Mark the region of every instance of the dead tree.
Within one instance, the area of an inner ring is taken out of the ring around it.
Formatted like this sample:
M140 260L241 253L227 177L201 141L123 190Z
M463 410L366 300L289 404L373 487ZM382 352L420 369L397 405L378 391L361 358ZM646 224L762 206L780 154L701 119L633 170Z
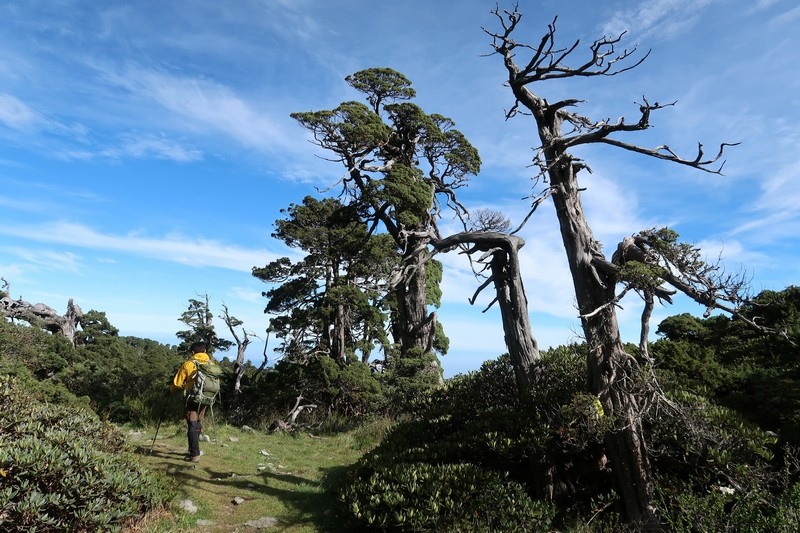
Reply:
M240 338L235 329L242 325L244 322L235 317L230 315L227 306L223 304L222 308L223 312L222 318L227 326L237 345L237 356L234 365L235 381L234 390L238 393L241 387L241 379L244 374L245 368L244 364L246 351L250 341L248 331L242 328L242 338Z
M66 313L62 316L54 309L42 303L32 304L21 299L13 299L9 296L3 296L0 300L0 313L11 320L22 320L30 324L55 334L62 334L70 343L75 344L75 336L83 316L82 309L69 298Z
M538 345L532 333L524 288L521 278L517 251L524 245L524 241L519 237L502 233L477 231L479 232L464 232L431 242L435 250L445 252L458 247L472 258L472 254L480 252L475 263L484 265L491 273L477 290L470 300L471 305L475 302L479 293L493 284L497 295L485 310L497 303L500 308L506 344L515 373L515 377L521 398L526 398L531 385L531 367L539 357Z
M309 412L309 413L318 407L316 404L300 404L305 399L302 395L297 397L294 405L287 414L284 420L275 420L267 429L272 432L279 431L293 431L298 425L296 421L297 417L305 410Z
M616 133L641 131L649 128L651 113L673 104L649 103L644 97L639 105L639 117L633 122L604 120L594 121L571 110L582 101L569 99L550 102L532 90L532 86L549 80L615 75L636 67L648 56L647 52L636 59L637 49L616 50L623 36L600 38L591 44L586 58L573 66L568 65L579 46L579 40L566 47L557 46L555 19L537 45L522 44L511 37L522 17L516 6L513 11L494 10L502 31L483 30L491 37L492 53L502 59L515 100L505 118L528 114L533 118L539 143L535 161L546 189L540 198L552 197L572 278L583 331L588 346L587 369L589 390L599 398L606 414L616 421L616 426L606 435L605 442L619 491L630 521L645 526L657 525L658 518L652 504L653 484L641 418L647 406L646 398L638 394L643 370L638 361L624 350L616 318L617 288L622 261L638 249L646 255L640 245L624 245L617 264L605 258L601 245L594 237L583 210L578 174L589 166L569 152L573 148L590 143L603 144L714 173L720 173L722 166L711 168L721 157L726 144L721 144L716 156L706 157L700 144L695 157L685 160L666 145L647 148L614 139ZM655 296L666 298L674 291L653 284L638 287L648 300ZM674 287L709 305L711 295L677 283ZM679 281L662 276L657 279L661 282Z

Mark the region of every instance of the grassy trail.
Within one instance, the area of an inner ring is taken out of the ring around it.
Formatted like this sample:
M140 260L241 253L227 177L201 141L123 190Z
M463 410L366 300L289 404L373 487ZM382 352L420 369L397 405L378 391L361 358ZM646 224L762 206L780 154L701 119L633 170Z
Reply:
M212 442L201 442L203 454L198 464L183 461L187 448L185 423L161 426L155 445L151 447L155 427L145 431L130 430L127 435L136 455L144 465L164 473L176 482L178 493L171 515L148 519L137 531L147 532L212 531L247 532L259 530L250 521L261 520L263 524L274 524L262 531L309 532L329 532L346 531L336 516L334 502L324 483L324 478L342 471L376 443L379 430L373 426L348 433L330 436L317 436L307 433L288 434L245 431L229 426L205 427L212 437ZM196 513L181 511L178 503L188 499L198 508ZM244 500L237 504L234 499Z

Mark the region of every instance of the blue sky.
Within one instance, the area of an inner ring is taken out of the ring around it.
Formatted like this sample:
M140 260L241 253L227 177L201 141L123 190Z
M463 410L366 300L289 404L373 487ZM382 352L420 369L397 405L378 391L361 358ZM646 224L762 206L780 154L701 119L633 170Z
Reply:
M480 27L498 29L493 0L375 2L364 0L203 0L145 1L32 0L0 3L0 275L10 282L11 296L65 310L68 297L83 308L103 311L122 334L147 337L174 344L188 300L207 293L216 314L224 303L253 332L264 338L263 284L250 276L251 268L292 253L269 236L280 209L336 182L343 169L324 160L289 113L328 108L359 97L343 80L347 75L367 67L392 67L412 80L422 109L450 117L481 153L484 168L459 197L468 208L499 208L518 223L527 211L535 130L527 116L505 122L504 113L513 103L503 67ZM742 142L728 152L724 176L706 174L607 147L588 147L578 153L594 171L582 177L585 206L594 231L609 255L622 237L656 225L669 225L715 258L721 253L729 270L747 272L755 292L798 283L800 191L800 74L800 7L792 0L519 1L524 17L515 38L535 44L557 14L557 35L565 45L627 30L623 45L652 51L645 64L622 76L532 87L548 99L573 97L585 100L579 111L596 119L636 116L640 100L678 103L653 115L653 129L626 140L650 147L666 144L689 157L700 141L713 152L720 142ZM569 276L551 206L539 210L520 235L527 241L521 257L534 334L544 347L580 340ZM472 307L466 301L478 285L461 256L441 256L446 265L441 319L451 340L451 352L443 360L446 375L469 371L505 351L497 310L482 311L491 299L487 293ZM619 315L626 340L636 341L639 305L627 298ZM673 313L703 311L680 298L673 307L658 309L653 324ZM247 355L258 363L265 344L255 341Z

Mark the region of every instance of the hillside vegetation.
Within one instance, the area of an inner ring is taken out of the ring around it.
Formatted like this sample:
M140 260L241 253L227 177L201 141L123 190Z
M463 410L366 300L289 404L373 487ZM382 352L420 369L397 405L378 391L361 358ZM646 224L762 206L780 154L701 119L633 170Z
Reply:
M535 395L526 403L517 396L513 368L506 356L486 362L479 371L454 378L432 389L400 388L364 366L337 364L329 358L283 361L263 371L247 365L239 393L234 393L232 363L222 359L227 372L223 398L206 422L201 463L184 463L185 427L180 419L180 398L165 396L167 382L183 357L174 348L144 339L118 336L111 327L93 334L91 343L76 346L34 327L2 321L0 325L0 488L2 529L49 531L115 530L119 531L246 530L265 525L285 531L348 531L356 529L432 531L617 531L629 528L613 484L603 436L614 424L585 388L585 345L564 346L544 352L536 367ZM656 379L641 390L650 398L642 412L664 528L676 531L795 531L800 529L800 499L798 441L800 362L796 355L800 318L800 290L792 286L781 292L762 292L749 312L783 335L757 334L737 321L719 317L704 319L681 315L663 321L651 350ZM291 425L286 415L299 401L308 406Z

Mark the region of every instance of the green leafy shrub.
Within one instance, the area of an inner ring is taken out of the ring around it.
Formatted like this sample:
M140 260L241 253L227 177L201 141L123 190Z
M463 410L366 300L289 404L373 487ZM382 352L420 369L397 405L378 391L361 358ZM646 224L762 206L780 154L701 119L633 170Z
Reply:
M437 355L415 347L402 356L396 354L389 358L385 366L384 372L381 376L389 408L393 414L398 415L403 413L416 411L419 404L427 402L435 390L439 388L442 382L442 368Z
M596 410L594 397L583 392L582 355L578 346L549 352L536 366L535 405L522 405L517 393L513 369L507 356L485 363L478 372L456 377L425 399L418 401L408 419L395 425L376 448L362 457L345 483L337 488L345 513L362 525L429 530L502 531L525 530L525 525L536 524L531 530L546 530L556 518L553 493L588 502L599 491L608 489L607 474L596 472L597 457L605 427ZM492 506L485 502L492 491L498 499ZM448 494L454 503L442 503L442 494ZM457 515L474 522L457 523ZM531 498L532 493L551 496ZM582 487L579 493L566 487ZM511 500L525 502L511 505ZM543 480L539 486L533 480Z
M337 490L345 514L362 526L417 530L471 530L472 524L457 524L447 517L472 516L475 494L472 481L515 484L537 510L541 527L569 531L623 531L624 510L614 489L613 468L606 455L604 436L613 426L596 397L585 391L585 346L569 346L546 351L532 370L534 384L528 404L518 399L512 367L507 357L485 363L478 372L454 378L418 405L408 418L392 427L376 448L364 455ZM745 420L736 412L692 391L681 390L672 383L653 397L650 411L643 412L650 459L658 490L654 503L667 524L679 531L791 531L797 520L797 488L793 486L800 461L788 451L776 458L777 438ZM508 518L508 530L492 522L497 531L525 530L510 524L531 519L525 506L520 517ZM478 514L486 524L501 517ZM510 505L499 505L496 514L508 513ZM449 505L464 505L457 513Z
M90 410L39 401L32 392L21 389L13 378L6 376L0 384L0 510L0 529L13 526L19 529L54 531L103 531L116 530L148 511L162 505L174 496L165 479L141 468L135 460L123 454L124 438L113 425L101 421Z
M673 483L668 483L672 490L666 490L659 484L659 496L664 497L666 492L671 492L667 498L672 510L662 514L664 520L675 533L688 533L702 531L729 532L748 531L766 531L780 533L794 533L800 530L800 485L795 484L776 498L767 491L753 491L745 493L727 486L718 486L704 493L699 493L687 484L675 490Z
M324 355L317 355L298 362L285 357L272 368L262 372L256 378L254 370L250 370L242 380L241 392L224 400L227 420L235 424L245 424L255 427L266 427L277 418L283 418L294 405L299 396L303 397L303 402L318 405L316 410L303 412L298 422L305 424L322 424L325 429L349 429L386 410L387 400L384 394L382 383L367 364L357 361L343 362Z
M340 498L348 504L351 515L367 527L383 530L484 532L511 531L548 531L555 511L552 505L532 500L522 485L508 479L500 473L468 464L435 465L427 463L411 463L382 465L375 464L376 458L372 463L371 475L345 486Z

